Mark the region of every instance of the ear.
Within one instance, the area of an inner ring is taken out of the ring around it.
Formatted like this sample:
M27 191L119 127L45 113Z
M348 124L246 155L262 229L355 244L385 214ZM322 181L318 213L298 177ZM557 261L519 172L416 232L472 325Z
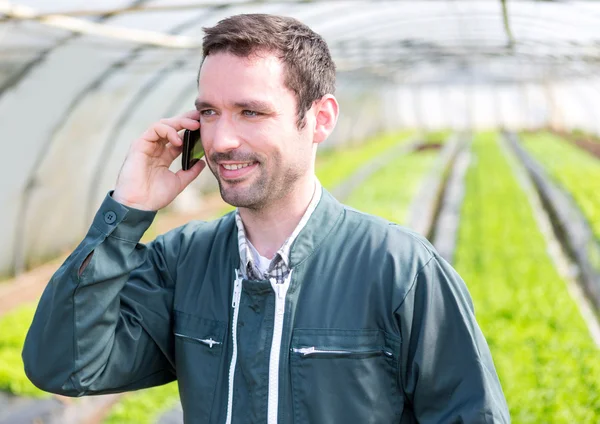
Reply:
M312 106L315 108L315 124L313 138L313 143L318 144L326 140L333 131L335 127L339 113L339 106L335 97L331 94L326 94Z

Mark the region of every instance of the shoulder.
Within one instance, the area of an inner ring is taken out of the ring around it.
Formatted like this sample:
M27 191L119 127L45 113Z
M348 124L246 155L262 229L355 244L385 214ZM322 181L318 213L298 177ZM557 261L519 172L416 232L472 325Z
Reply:
M219 218L211 221L192 220L183 225L173 229L157 237L153 243L155 243L172 248L176 246L182 249L187 249L192 246L195 248L201 245L212 245L216 240L225 239L227 235L231 235L232 231L235 226L235 212L231 212Z
M388 256L396 257L400 259L413 261L417 259L421 262L425 262L436 256L437 252L431 243L422 235L404 226L389 221L377 216L365 213L344 205L345 213L344 225L355 234L357 239L369 244L378 250L378 253L384 253Z
M350 257L359 262L361 266L369 270L370 275L375 277L373 281L379 281L382 287L386 288L394 305L400 305L409 291L413 288L419 277L430 267L436 265L440 258L434 246L422 235L408 228L386 220L382 218L361 212L346 206L342 225L344 229L338 233L346 233L343 250Z

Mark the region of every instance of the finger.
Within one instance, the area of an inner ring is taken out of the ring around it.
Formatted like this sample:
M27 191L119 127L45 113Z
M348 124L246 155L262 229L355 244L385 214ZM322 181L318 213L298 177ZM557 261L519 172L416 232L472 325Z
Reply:
M167 158L169 161L169 163L171 163L182 153L183 147L184 146L176 146L170 143L166 145L167 154Z
M188 118L198 120L199 117L200 119L200 113L198 110L194 109L192 110L187 110L189 111L183 113L180 115L175 116L172 118Z
M181 118L177 117L175 118L166 118L161 120L160 122L167 125L173 127L177 131L184 130L182 129L197 130L200 126L199 120L188 118Z
M168 125L161 123L157 123L150 128L145 134L144 139L151 142L162 142L166 143L169 142L179 147L182 143L182 138L174 128Z
M205 161L200 160L193 165L188 171L180 170L176 173L180 181L180 186L182 191L186 187L195 179L196 179L201 172L206 166Z
M191 110L189 111L184 113L178 116L180 118L188 118L196 120L200 117L200 112L197 110Z

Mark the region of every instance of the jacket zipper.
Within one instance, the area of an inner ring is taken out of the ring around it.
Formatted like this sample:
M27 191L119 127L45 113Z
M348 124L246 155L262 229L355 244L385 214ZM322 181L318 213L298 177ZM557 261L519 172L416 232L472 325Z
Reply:
M364 351L354 350L334 350L320 349L313 346L312 347L296 348L291 349L293 353L298 353L304 356L323 354L325 355L329 354L334 355L343 355L378 354L383 354L389 357L393 356L392 353L384 349L376 349Z
M234 284L233 298L232 303L233 312L232 333L232 338L233 350L230 364L229 373L228 402L226 423L231 424L232 420L232 411L233 395L235 370L237 359L237 325L239 309L239 304L241 296L242 286L242 278L239 274L238 269L235 270L236 278Z
M277 424L279 392L278 388L279 380L279 372L280 356L285 309L285 302L286 296L290 283L293 270L291 270L282 284L278 284L275 278L270 279L271 284L276 296L275 299L275 308L274 325L269 364L269 378L268 401L268 424Z
M196 341L206 345L210 348L211 348L215 345L219 345L222 343L217 341L216 341L211 338L206 339L202 339L185 335L183 334L177 333L173 333L177 336L182 338Z

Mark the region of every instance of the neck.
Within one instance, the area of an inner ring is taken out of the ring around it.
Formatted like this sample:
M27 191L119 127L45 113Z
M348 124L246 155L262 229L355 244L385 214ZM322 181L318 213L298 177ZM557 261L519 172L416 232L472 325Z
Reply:
M284 197L271 204L267 207L260 210L253 210L239 207L239 212L243 222L247 237L261 255L267 258L272 258L297 226L306 211L314 193L315 185L315 176L311 173Z

